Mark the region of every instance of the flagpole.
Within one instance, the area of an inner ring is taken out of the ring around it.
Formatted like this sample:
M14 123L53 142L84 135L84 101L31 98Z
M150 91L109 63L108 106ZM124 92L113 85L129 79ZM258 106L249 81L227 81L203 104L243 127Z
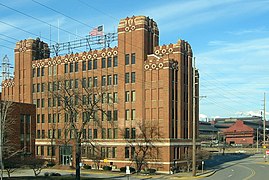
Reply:
M105 33L104 24L102 24L103 30L103 39L104 37L103 47L106 48L106 37Z

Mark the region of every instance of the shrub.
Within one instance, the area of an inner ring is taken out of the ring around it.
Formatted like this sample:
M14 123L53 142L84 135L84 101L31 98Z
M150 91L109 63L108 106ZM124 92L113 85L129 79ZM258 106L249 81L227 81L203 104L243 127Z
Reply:
M121 166L120 171L125 173L126 171L126 167L122 167ZM131 167L129 167L131 173L134 172L135 172L135 168Z
M48 162L47 167L51 167L55 166L55 163L49 163Z
M111 171L112 169L112 167L108 166L103 166L103 170L106 171Z
M156 169L148 169L149 174L155 174L156 173Z
M86 164L84 164L83 168L84 166L84 169L91 169L91 166Z

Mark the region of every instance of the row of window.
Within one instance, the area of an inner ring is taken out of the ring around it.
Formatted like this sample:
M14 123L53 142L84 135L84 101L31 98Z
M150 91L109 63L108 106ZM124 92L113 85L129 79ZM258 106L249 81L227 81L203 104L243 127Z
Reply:
M46 155L44 154L45 148L47 149L46 152L47 152L47 156L55 156L55 146L51 145L52 146L36 146L36 155L40 155L42 156Z
M117 147L111 147L107 146L105 147L97 148L93 146L82 146L82 150L81 153L82 157L92 158L96 158L97 156L101 156L102 159L109 158L116 158L117 152Z
M135 53L131 53L131 62L130 61L130 55L129 54L125 54L125 65L129 65L131 63L131 64L135 64L136 60Z
M118 57L116 56L112 57L102 58L101 61L101 67L104 68L117 67L118 65ZM91 60L85 61L87 60L82 61L82 71L90 70L99 68L98 67L98 60L97 59ZM77 72L79 71L79 63L77 62L72 62L64 64L64 73L68 73ZM136 63L136 58L135 53L131 53L131 57L130 59L130 54L125 54L125 65L134 64ZM37 68L33 68L33 77L37 77L44 76L45 74L45 68L43 67L39 67ZM52 69L50 67L49 69L49 75L53 74L52 73ZM54 69L54 74L56 74L56 69Z
M118 119L118 110L109 110L107 111L102 113L102 121L106 120L109 121L114 120L112 121L117 121ZM59 123L61 118L61 114L59 113L54 113L52 114L48 114L48 123ZM97 112L92 115L89 114L89 112L83 112L82 115L82 120L84 121L88 121L92 119L98 119L98 114ZM37 114L37 123L45 123L45 114ZM69 122L69 116L66 112L65 114L64 118L64 122ZM77 119L77 115L74 115L74 119L73 119L76 123Z
M106 139L117 139L118 137L118 128L102 128L101 131L101 137L98 137L98 130L97 128L91 129L83 129L82 134L82 138L85 139L99 139L97 138ZM37 130L36 138L39 139L43 139L47 138L52 139L62 139L62 129L49 129L46 135L45 130ZM66 139L70 138L71 139L75 138L74 130L67 130L67 128L64 132L64 138Z
M47 90L50 91L55 91L60 90L60 84L61 82L57 81L59 82L53 81L55 82L48 82L46 85L45 83L41 83L33 84L32 90L33 88L33 93L36 92L45 92L46 86L47 85ZM119 75L116 74L112 75L102 76L102 86L111 85L118 85L118 76ZM81 84L83 88L90 87L97 87L98 85L98 77L96 76L94 77L82 78L81 83ZM64 82L65 88L70 88L70 89L79 87L79 79L71 79L69 80L65 80ZM134 77L135 79L135 74Z
M125 73L125 83L135 83L136 77L136 76L135 72L130 72L132 73Z

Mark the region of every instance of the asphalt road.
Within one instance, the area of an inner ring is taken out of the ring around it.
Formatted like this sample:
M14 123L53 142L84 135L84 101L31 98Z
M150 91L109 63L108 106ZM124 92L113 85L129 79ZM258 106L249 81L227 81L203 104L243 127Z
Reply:
M243 155L234 155L234 158L231 156L227 157L227 161L223 163L220 162L224 160L225 160L225 156L221 159L217 159L208 164L209 168L214 169L217 171L212 176L202 179L213 180L260 180L269 179L269 163L264 163L263 155L262 154L259 154L251 156ZM231 159L234 159L234 160L231 161Z

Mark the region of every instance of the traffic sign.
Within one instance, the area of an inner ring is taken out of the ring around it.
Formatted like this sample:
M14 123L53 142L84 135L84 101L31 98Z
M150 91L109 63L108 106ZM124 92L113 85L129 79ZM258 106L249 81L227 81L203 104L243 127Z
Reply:
M269 155L269 150L266 150L266 155Z

